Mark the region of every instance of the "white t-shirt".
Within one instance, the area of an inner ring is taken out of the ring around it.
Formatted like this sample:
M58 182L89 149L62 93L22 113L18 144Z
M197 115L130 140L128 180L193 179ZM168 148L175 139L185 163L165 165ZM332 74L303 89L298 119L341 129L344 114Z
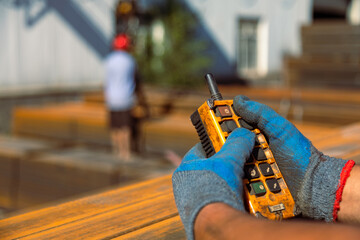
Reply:
M109 109L113 111L121 111L128 110L133 107L135 100L134 92L135 90L135 72L136 64L134 59L131 55L124 51L113 51L106 59L105 67L106 69L105 92L105 96L106 104Z

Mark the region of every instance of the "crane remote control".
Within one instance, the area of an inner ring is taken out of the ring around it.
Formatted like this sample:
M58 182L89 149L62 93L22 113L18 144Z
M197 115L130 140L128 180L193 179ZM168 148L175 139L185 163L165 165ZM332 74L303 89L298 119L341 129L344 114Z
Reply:
M191 116L191 121L197 132L207 157L210 157L220 150L230 133L238 127L243 127L255 133L256 135L255 146L250 157L246 162L244 168L245 176L243 180L245 204L246 208L252 215L273 220L279 220L294 217L295 205L293 198L281 173L267 141L266 137L256 127L249 124L242 118L236 114L233 108L233 100L224 100L220 92L212 75L208 73L205 76L210 92L211 98L201 105Z

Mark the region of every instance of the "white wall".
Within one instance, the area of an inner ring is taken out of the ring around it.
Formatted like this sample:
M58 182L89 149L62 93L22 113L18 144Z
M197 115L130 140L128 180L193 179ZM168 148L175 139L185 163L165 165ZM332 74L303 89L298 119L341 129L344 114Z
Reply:
M15 7L0 1L0 95L12 91L29 91L41 89L65 88L72 87L100 86L103 81L103 60L94 50L54 9L50 10L30 27L26 23L25 7ZM185 0L199 15L207 29L230 62L235 63L236 59L236 31L238 19L247 16L260 18L259 61L259 72L264 74L280 70L283 53L300 54L300 26L311 21L312 0ZM74 0L61 0L65 1L72 1L110 42L114 30L113 11L117 0L98 0L94 1ZM50 0L37 1L29 0L32 4L31 11L33 15L44 7L43 3Z
M259 73L265 74L281 70L282 58L285 53L289 53L295 55L300 54L301 50L300 33L300 26L311 22L312 0L210 0L186 0L188 4L193 10L197 12L207 29L224 52L229 61L235 63L236 59L236 45L237 23L239 18L244 17L257 17L260 19L259 54Z
M0 94L8 93L10 91L29 91L43 89L61 88L91 86L99 86L103 80L103 60L61 16L52 8L30 27L26 22L27 19L24 6L19 7L9 4L0 4ZM113 9L117 0L103 0L101 1L73 1L88 20L98 28L107 40L111 39L113 32ZM35 16L37 12L44 7L44 1L29 1L33 3L30 9L31 14Z

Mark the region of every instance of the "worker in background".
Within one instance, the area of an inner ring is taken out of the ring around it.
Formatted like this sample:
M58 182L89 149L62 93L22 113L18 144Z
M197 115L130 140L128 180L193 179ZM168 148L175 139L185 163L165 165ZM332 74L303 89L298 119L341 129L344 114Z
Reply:
M105 67L106 69L106 78L104 87L106 104L109 114L109 124L113 150L116 155L123 161L131 161L131 137L139 137L131 133L133 128L133 133L139 134L139 130L132 125L137 122L132 114L133 110L136 105L141 106L147 111L147 108L145 100L140 84L136 68L136 64L135 60L129 52L131 44L128 36L124 34L119 34L114 39L112 45L113 50L106 59ZM136 110L137 114L139 115L139 110Z
M339 159L327 156L316 149L309 140L300 133L296 127L267 106L250 100L244 96L237 96L234 100L234 106L235 112L243 117L245 121L259 128L268 138L273 154L293 196L298 210L302 216L319 221L292 220L279 222L256 218L245 212L243 197L243 191L244 163L249 158L255 143L255 134L244 128L239 128L232 132L219 152L207 159L199 143L186 154L181 164L173 174L173 188L177 207L189 239L282 239L360 239L360 226L339 224L342 223L360 224L360 166L354 166L354 161ZM329 222L341 222L336 224L325 224L320 221Z

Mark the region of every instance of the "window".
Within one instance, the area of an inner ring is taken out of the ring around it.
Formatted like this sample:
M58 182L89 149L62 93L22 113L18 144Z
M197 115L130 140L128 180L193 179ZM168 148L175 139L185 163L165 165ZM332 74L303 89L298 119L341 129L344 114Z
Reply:
M249 75L256 74L258 63L257 55L258 53L258 36L257 32L258 26L258 19L240 19L238 23L238 30L237 53L237 70L239 74Z

